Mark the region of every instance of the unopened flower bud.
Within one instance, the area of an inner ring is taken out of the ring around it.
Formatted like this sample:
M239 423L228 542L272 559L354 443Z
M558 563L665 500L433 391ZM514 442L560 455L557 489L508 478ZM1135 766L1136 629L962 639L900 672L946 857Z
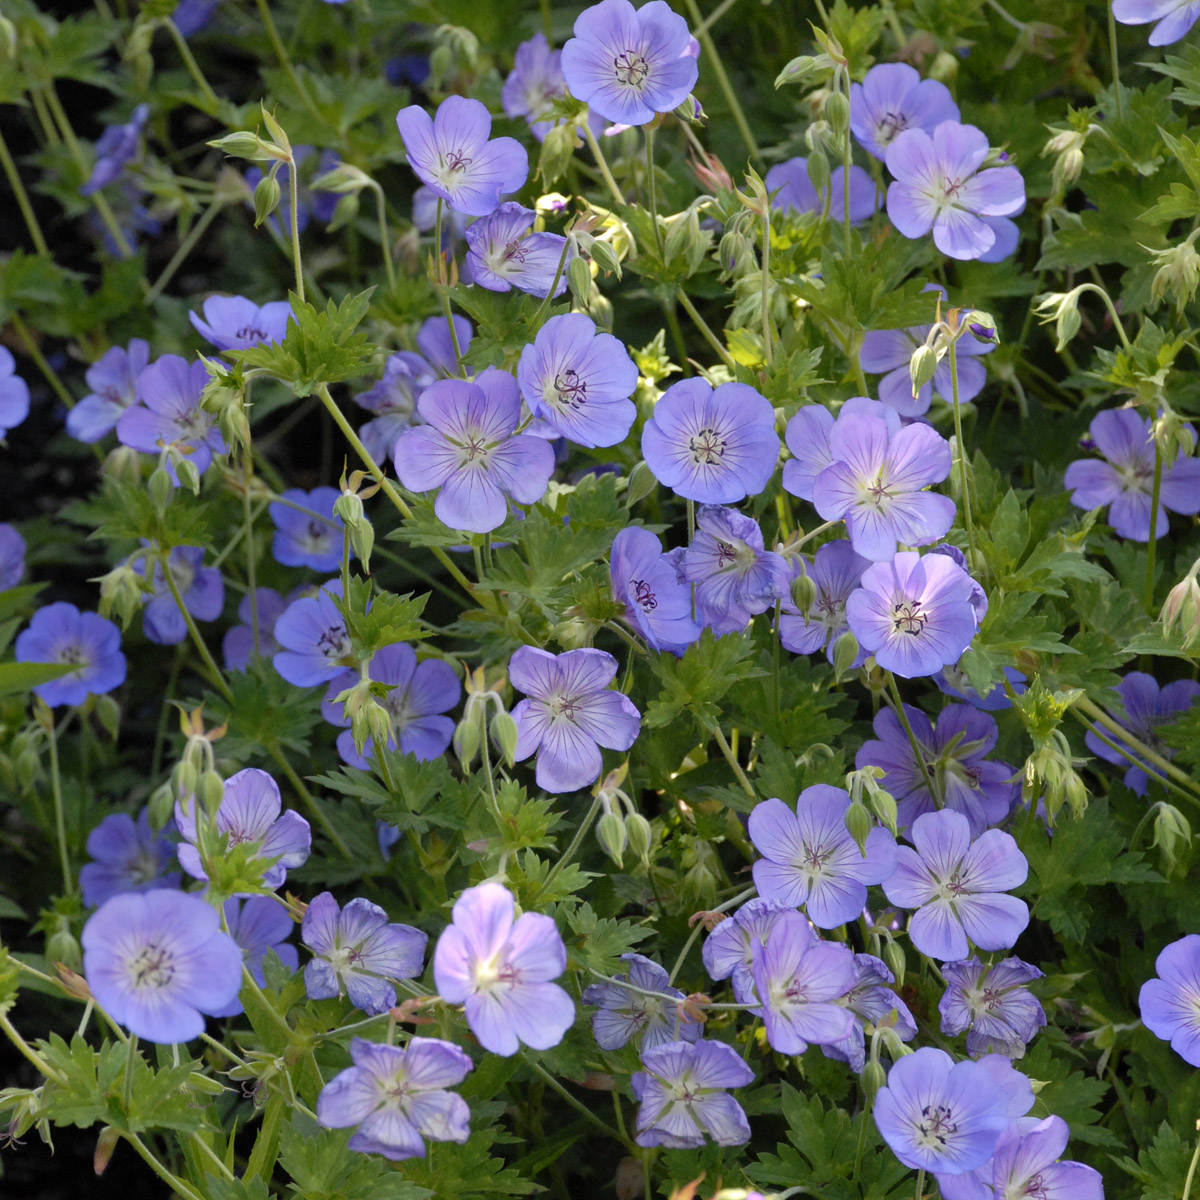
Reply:
M630 471L626 493L626 508L631 509L641 500L653 493L658 488L658 480L643 459L637 463Z
M689 94L673 111L672 115L678 120L690 125L702 127L707 123L707 117L699 103L694 96Z
M93 1168L95 1175L99 1176L103 1174L109 1163L121 1136L118 1130L111 1126L104 1126L99 1133L93 1155Z
M649 853L652 842L652 828L650 823L641 813L631 812L625 816L625 829L630 850L644 863L648 862Z
M627 835L625 823L620 816L612 812L606 812L598 819L596 834L598 842L607 855L615 862L618 868L623 867L623 857L627 844Z
M867 840L871 832L876 826L870 814L862 804L852 803L847 809L844 819L845 829L855 841L861 854L865 857Z
M481 740L481 726L482 714L477 711L467 713L456 727L453 737L453 748L464 770L469 771L479 751Z
M826 99L824 110L825 117L835 137L840 141L844 141L849 129L850 107L847 97L840 91L833 91Z
M182 456L176 464L176 473L181 486L189 489L193 495L198 496L200 491L200 474L195 464L190 457Z
M836 678L840 681L852 668L860 652L860 647L857 639L851 631L847 630L836 639L833 648L833 664Z
M1200 636L1200 587L1195 572L1200 561L1192 567L1194 571L1171 589L1160 615L1165 635L1169 635L1178 623L1184 645L1189 648Z
M69 923L65 917L60 919L59 927L46 939L46 955L51 963L61 963L75 972L82 968L82 950L79 942L69 927Z
M775 79L773 86L777 89L786 84L803 84L813 72L819 69L818 59L809 55L801 55L791 60L783 69Z
M338 195L352 194L372 186L372 178L359 168L349 163L341 162L331 169L314 178L310 186L312 190L332 193Z
M980 342L990 344L998 344L999 339L996 323L990 313L977 310L972 310L962 315L961 322L966 325L968 333Z
M152 793L147 806L150 825L152 829L156 831L166 828L168 822L172 821L174 813L175 797L170 783L163 783Z
M94 711L101 726L109 735L110 739L115 743L118 737L120 724L120 708L117 702L111 695L105 694L96 698Z
M130 447L118 445L107 454L101 468L104 475L117 481L140 486L142 476L141 455Z
M933 379L938 363L938 357L936 351L927 344L923 344L915 350L910 359L910 377L912 394L915 399L920 390Z
M224 797L224 781L216 771L208 770L203 773L199 781L199 792L200 798L206 812L211 816L215 815Z
M959 69L959 60L954 54L946 50L941 50L936 55L929 69L929 77L948 86L953 84L956 79Z
M591 246L591 255L597 266L607 272L615 275L618 280L622 277L622 272L620 260L615 249L609 242L599 239L594 239Z
M877 1061L870 1061L865 1064L860 1080L868 1103L873 1103L878 1092L886 1083L886 1073L882 1065Z
M100 580L99 614L104 617L117 616L123 628L127 628L134 614L140 609L142 602L142 579L129 565L119 565L105 575Z
M883 949L883 960L893 975L897 986L903 986L906 973L907 962L905 953L901 946L893 940L889 939Z
M493 738L509 767L514 765L519 734L519 730L515 720L508 712L499 712L492 719L490 729Z
M0 63L7 64L15 62L17 57L18 41L16 26L11 20L4 16L0 16Z
M1200 234L1199 230L1193 230L1186 240L1177 246L1152 253L1151 263L1159 268L1151 283L1151 296L1157 303L1166 297L1173 299L1178 316L1194 297L1200 281L1200 256L1193 245Z
M565 175L574 156L578 136L575 124L569 121L557 124L548 130L542 143L539 155L537 169L538 177L543 187L549 188Z
M895 837L898 832L898 813L897 802L891 793L876 785L867 789L867 806L881 824L887 828Z
M1186 869L1191 856L1192 846L1192 831L1187 818L1174 805L1164 802L1158 806L1154 821L1154 839L1151 846L1159 849L1166 875L1178 874L1181 868Z
M255 228L261 226L268 216L278 207L281 197L281 189L275 175L271 173L263 177L254 188Z
M570 290L577 303L582 307L587 308L592 282L589 264L581 257L575 257L567 267L567 279Z
M36 751L30 747L15 755L14 768L17 780L23 792L28 792L42 775L42 767L40 758Z
M245 131L238 131L210 141L206 145L220 150L227 156L262 161L267 157L263 149L263 144L256 134Z
M818 143L813 148L807 160L806 171L809 180L819 196L824 197L830 184L831 171L828 159L822 146Z
M171 502L174 492L174 487L170 477L164 468L160 466L153 471L148 482L148 491L153 508L159 516L163 515Z
M803 571L791 580L789 587L791 599L802 615L806 617L816 599L817 589L815 581L808 575L807 571Z
M193 796L195 792L199 777L198 771L190 761L183 759L175 765L172 771L172 781L177 799L182 802Z

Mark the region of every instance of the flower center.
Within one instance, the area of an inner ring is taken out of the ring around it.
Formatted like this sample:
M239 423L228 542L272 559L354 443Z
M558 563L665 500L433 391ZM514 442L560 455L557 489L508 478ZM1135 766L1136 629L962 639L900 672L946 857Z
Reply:
M832 849L805 844L802 865L806 872L816 875L821 874L825 865L832 856Z
M957 1125L953 1120L952 1108L941 1105L927 1105L922 1110L922 1119L916 1124L918 1145L922 1148L940 1151L946 1148L949 1137L957 1133Z
M563 373L554 375L553 388L558 403L577 410L583 407L587 402L587 383L574 368L568 368Z
M252 325L244 325L237 330L234 335L235 339L243 341L265 341L268 335L265 331Z
M955 871L947 878L942 880L938 890L941 899L953 900L966 893L970 890L968 884L962 878L959 872Z
M451 173L464 172L471 163L473 158L465 155L462 150L453 150L446 154L444 160L447 172Z
M1020 1194L1033 1200L1048 1200L1051 1194L1047 1184L1040 1173L1026 1183L1023 1190Z
M329 527L319 520L313 519L308 524L308 533L310 541L318 543L324 542L330 535Z
M689 438L688 447L695 463L711 466L720 464L726 451L727 445L726 441L714 428L706 427Z
M631 580L630 585L634 590L634 599L644 612L649 612L657 609L657 601L655 593L651 590L649 585L644 580Z
M132 984L136 988L152 988L157 989L167 986L171 981L175 972L172 954L166 949L151 941L127 964Z
M878 124L877 133L877 141L888 144L893 140L898 133L908 128L908 119L906 115L889 111L883 117Z
M61 648L58 653L58 661L63 664L83 665L86 660L81 646L76 643L71 643Z
M916 600L911 600L893 605L893 619L894 632L917 636L921 634L928 619L927 615L921 612L921 602Z
M577 724L577 714L578 702L574 696L555 696L549 702L548 706L550 714L552 720L565 720Z
M888 485L883 482L882 473L875 480L864 488L864 497L865 502L872 504L878 508L882 508L885 501L889 501L893 498Z
M339 624L325 628L317 643L317 648L326 659L337 660L349 654L352 648L351 643L344 625Z
M645 83L650 72L650 68L645 56L634 50L626 50L614 58L613 63L615 77L618 83L636 89L641 90Z
M486 470L489 464L490 458L489 452L490 446L483 436L477 433L469 434L460 448L460 467L473 467L480 470Z

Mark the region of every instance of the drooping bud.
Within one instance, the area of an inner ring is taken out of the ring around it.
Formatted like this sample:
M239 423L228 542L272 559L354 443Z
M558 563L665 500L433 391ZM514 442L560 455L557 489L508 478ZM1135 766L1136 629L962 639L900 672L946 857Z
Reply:
M163 829L173 819L175 800L175 796L170 783L163 783L152 793L147 805L149 821L152 829L156 831Z
M831 175L831 168L823 146L814 138L815 142L807 159L806 172L809 180L819 196L825 196L829 187Z
M896 986L902 986L905 978L907 963L906 956L901 946L893 940L889 939L883 950L883 959L895 978Z
M869 1103L873 1103L878 1092L886 1083L886 1073L882 1065L877 1061L869 1061L864 1067L860 1079L865 1097Z
M281 189L273 171L261 179L255 187L254 192L255 228L261 226L268 216L275 211L281 201Z
M140 610L142 602L142 578L127 563L116 567L100 579L99 615L108 618L116 614L123 629L127 628L134 614Z
M589 263L581 257L576 257L568 264L567 271L568 285L573 296L580 307L587 309L592 284L592 280Z
M1159 849L1165 875L1177 876L1186 871L1192 855L1192 833L1189 821L1173 804L1163 802L1158 805L1154 820L1154 839L1151 846Z
M106 694L96 698L94 711L101 726L108 734L111 740L115 743L118 738L121 712L118 703L111 695Z
M148 482L148 493L155 512L161 517L169 506L173 497L174 489L171 479L164 467L160 466L153 471Z
M623 857L628 841L625 823L616 812L606 812L598 819L596 834L598 842L607 855L613 860L619 869L623 867Z
M807 616L816 599L817 591L816 582L808 575L807 570L803 570L790 581L789 590L792 601L807 621Z
M215 816L224 796L224 782L220 775L214 770L207 770L201 776L199 782L199 796L205 810L210 816Z
M647 864L652 841L652 828L650 822L639 812L629 812L625 818L625 829L627 836L629 848L643 864Z
M847 630L836 639L833 648L833 662L836 680L840 681L852 668L860 652L860 646L856 637L851 631Z
M1078 333L1082 323L1078 305L1083 285L1067 293L1046 293L1036 299L1033 310L1044 325L1054 321L1057 340L1056 351L1061 352Z
M498 712L492 719L490 728L491 734L505 761L510 768L514 765L517 746L519 738L519 729L515 720L508 712Z
M626 493L626 508L631 509L641 500L652 494L659 486L657 479L644 460L640 460L630 471Z
M576 126L571 122L562 122L548 130L542 144L538 161L537 173L542 186L548 189L565 175L574 156L577 139Z
M104 1126L99 1133L93 1155L93 1168L95 1175L100 1176L105 1172L121 1136L118 1130L111 1126Z
M852 803L847 809L844 819L845 829L855 841L861 855L866 856L866 842L871 832L876 826L870 814L862 804Z
M845 94L839 90L830 93L825 101L824 114L834 135L840 142L844 141L849 130L850 110L849 102Z
M938 363L938 357L936 352L929 344L923 344L915 350L910 359L909 369L912 393L914 400L922 388L933 379Z

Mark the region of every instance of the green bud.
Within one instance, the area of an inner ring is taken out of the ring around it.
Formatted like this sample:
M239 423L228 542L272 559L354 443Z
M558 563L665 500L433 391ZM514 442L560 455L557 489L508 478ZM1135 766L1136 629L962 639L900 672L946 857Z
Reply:
M896 800L891 793L879 787L868 787L867 805L881 824L887 828L896 837L898 830L898 812Z
M291 144L285 131L275 117L273 112L267 110L260 101L260 109L263 120L267 127L268 132L276 144L284 153L283 157L290 158L291 154ZM291 162L291 168L295 169L295 163Z
M120 1140L121 1134L117 1129L111 1126L104 1126L99 1132L93 1155L93 1170L95 1175L99 1176L104 1173Z
M358 193L350 193L340 197L335 207L334 213L327 226L328 231L335 231L351 224L357 217L360 206L360 197Z
M702 127L706 124L707 119L695 97L690 95L674 109L672 114L677 120L693 126Z
M802 615L806 617L816 599L817 588L815 583L805 570L792 579L789 588L791 599Z
M849 129L850 109L849 102L845 94L839 90L830 93L826 99L824 107L824 114L836 138L840 141L844 141Z
M954 83L959 69L959 61L953 53L942 49L935 57L929 69L929 77L948 86Z
M807 55L801 55L791 60L776 77L773 88L777 89L787 84L804 84L811 74L820 69L817 58Z
M873 1102L878 1092L886 1084L886 1074L882 1065L876 1061L869 1061L865 1066L860 1078L864 1094L869 1104Z
M14 766L17 779L23 791L28 792L41 775L42 771L40 757L34 749L28 748L17 755Z
M687 213L674 215L667 223L667 231L664 243L664 258L667 263L674 263L685 258L688 247L693 235ZM698 222L694 236L699 237Z
M128 565L119 565L100 579L99 614L107 618L116 614L123 628L127 628L134 614L139 611L142 603L142 578Z
M218 149L230 157L237 157L257 161L266 161L269 156L264 151L264 144L257 135L249 132L242 131L232 133L207 143L210 147Z
M198 772L191 762L184 759L177 763L172 772L172 781L177 799L184 801L194 795L198 781Z
M278 207L281 197L281 189L275 175L271 173L263 177L256 186L254 190L255 228L261 226L268 216Z
M1000 343L996 322L990 313L977 310L972 310L961 315L960 321L967 327L967 332L979 342L995 345Z
M210 770L204 772L199 781L199 791L201 801L206 812L211 816L215 816L224 796L224 782L217 772Z
M519 730L514 718L508 712L500 712L493 717L490 728L491 734L509 767L514 766L516 749L519 736Z
M51 963L60 963L74 971L80 970L82 965L82 951L78 940L71 931L66 919L62 917L60 925L47 939L46 948L46 955Z
M723 273L730 278L739 278L749 272L757 269L758 262L754 246L750 239L742 232L728 231L722 237L718 247L718 256Z
M623 867L623 857L627 844L627 836L625 823L619 815L609 812L603 814L597 823L597 839L603 850L616 864L618 868Z
M359 168L348 163L342 163L315 178L310 185L311 189L341 195L354 194L373 185L372 178Z
M835 640L833 650L833 662L836 679L840 681L851 669L860 651L860 647L856 637L851 631L847 630Z
M825 196L829 187L831 173L828 159L823 148L819 145L814 145L808 158L806 169L809 180L819 196Z
M453 65L454 57L452 50L448 45L442 44L435 47L429 57L430 71L430 81L435 91L440 89L442 83Z
M554 126L546 134L540 150L537 169L539 179L543 187L549 189L565 175L574 156L578 135L574 123L566 122Z
M188 1077L181 1090L193 1093L215 1096L230 1090L215 1079L200 1072L192 1072Z
M626 497L626 508L631 509L641 500L655 492L658 486L658 481L650 469L644 461L639 461L632 469L629 476Z
M481 716L477 713L468 713L456 727L453 739L454 750L464 770L469 771L479 751L481 740Z
M182 486L188 488L194 495L198 496L200 491L200 474L194 463L190 457L182 456L176 464L176 473Z
M575 299L580 306L587 308L592 282L589 265L583 258L576 257L567 266L567 277L570 290Z
M857 844L860 854L865 857L867 838L876 826L869 812L862 804L852 803L847 809L844 819L845 828Z
M625 816L625 828L630 849L643 863L647 863L653 838L651 824L641 813L631 812Z
M116 701L111 695L105 694L96 698L95 705L95 713L103 729L108 733L111 740L115 743L118 737L120 724L120 708Z
M0 16L0 63L8 64L16 61L18 46L17 30L15 24L6 17Z
M141 457L138 452L129 447L119 445L110 450L106 456L101 468L103 474L118 481L132 484L136 486L142 483Z
M1185 870L1191 857L1192 845L1192 831L1187 818L1173 805L1163 802L1158 807L1154 820L1154 839L1151 846L1159 848L1166 875L1178 874L1181 868Z
M174 817L175 796L169 783L163 783L152 793L147 805L149 820L152 829L156 831L163 830Z
M907 963L906 956L901 946L893 940L889 939L883 950L883 960L895 978L896 986L902 986L905 978Z
M593 239L589 252L596 263L602 270L615 275L617 279L621 280L622 272L620 260L615 250L610 243L601 239Z
M938 365L938 356L931 346L924 344L916 349L910 359L910 377L912 394L915 399L921 388L932 380Z
M174 486L166 470L160 466L153 471L148 482L148 491L153 508L160 517L164 514L172 499L174 491Z

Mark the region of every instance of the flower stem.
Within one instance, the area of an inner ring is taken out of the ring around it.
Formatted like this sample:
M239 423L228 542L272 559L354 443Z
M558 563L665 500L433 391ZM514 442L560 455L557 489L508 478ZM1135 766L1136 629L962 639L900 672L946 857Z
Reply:
M564 247L558 262L556 272L549 290L534 316L531 323L530 328L534 331L540 328L545 315L552 303L565 267L571 244L569 240L565 240Z
M45 724L50 758L51 784L55 815L56 833L65 894L70 894L74 889L73 875L71 870L67 845L63 799L57 745L57 733L51 711Z
M148 306L153 304L161 294L179 268L203 236L212 222L224 206L224 200L215 200L193 224L181 242L176 251L146 295L144 303Z
M693 29L703 48L705 63L710 64L717 79L718 85L730 109L731 114L747 149L754 160L761 164L762 156L737 95L726 73L717 48L699 10L696 0L685 0Z
M388 284L389 293L395 294L396 282L394 265L392 257L392 246L386 214L386 204L382 187L376 182L372 181L372 187L376 200L382 257Z
M914 1196L914 1200L923 1200L925 1179L925 1171L922 1167L918 1172Z
M944 808L944 800L935 786L920 745L909 720L894 677L891 671L886 671L885 676L894 710L908 738L911 748L931 797L937 809Z
M164 579L186 624L193 642L214 684L228 703L232 704L234 700L233 692L220 669L217 665L184 602L171 572L167 554L163 553L159 555Z
M255 0L269 39L277 58L305 106L314 117L323 125L327 123L315 105L307 89L297 74L271 15L268 0Z
M76 401L53 368L43 356L31 331L19 314L14 310L9 312L9 319L21 340L26 351L33 360L52 389L68 409L74 408Z
M732 372L736 372L736 362L719 340L700 314L684 291L680 289L677 293L677 300L687 313L692 321L720 359Z
M189 1185L177 1177L162 1163L134 1132L125 1132L121 1135L126 1138L138 1154L166 1184L188 1200L204 1200L201 1196Z
M10 1022L4 1012L0 1011L0 1028L7 1036L21 1054L46 1078L65 1088L69 1083L52 1067L47 1063L35 1049L26 1042L22 1036Z
M964 519L966 528L970 558L968 564L972 570L976 570L976 547L974 530L968 460L963 438L956 353L956 342L952 340L949 345L948 354L952 388L953 411Z
M1117 120L1123 120L1123 102L1120 82L1116 23L1112 5L1107 5L1108 13L1108 33L1112 78Z
M622 1138L619 1132L603 1121L585 1105L573 1096L548 1072L539 1064L526 1058L526 1064L536 1074L571 1107L603 1133L635 1153L640 1149L626 1138Z
M353 861L353 855L328 818L317 804L315 799L285 755L278 742L272 741L266 748L281 769L293 788L305 803L314 818L347 861Z
M161 20L170 34L189 73L200 90L208 107L209 114L215 116L220 106L220 102L199 66L186 41L171 17L166 17Z
M1091 292L1099 296L1104 302L1112 320L1115 329L1125 350L1132 351L1132 345L1125 330L1122 322L1113 302L1104 288L1094 283L1083 283L1077 288L1077 292Z
M317 391L322 403L352 447L389 500L405 519L411 519L414 514L361 441L330 394L327 385L320 385ZM432 553L447 571L481 607L491 612L496 612L496 602L489 592L478 590L441 548L433 547Z
M0 131L0 163L16 199L37 253L44 255L49 253L46 241L15 163L10 154L2 133Z
M710 731L743 790L752 800L757 800L758 796L743 770L718 724L714 723Z
M773 334L770 310L770 236L771 232L770 207L769 201L764 207L761 220L761 252L762 256L761 295L761 319L765 362L768 367L773 364Z
M305 292L298 220L298 182L299 166L294 154L289 159L290 235L292 256L296 281L296 293L301 301L305 301Z
M243 496L243 528L246 547L246 569L251 621L253 655L257 658L261 656L261 642L259 626L259 614L256 581L256 557L253 532L253 516L251 500L251 489L253 478L253 456L248 448L244 451L242 488Z
M665 252L662 232L659 225L657 199L657 186L653 147L654 139L653 125L644 125L649 213L659 258L665 263Z
M538 894L539 898L546 893L551 883L556 877L574 857L587 833L595 819L601 807L601 801L598 796L593 799L592 804L576 832L571 842L555 864L551 869L541 887Z
M590 127L589 122L585 120L578 126L586 140L612 198L617 205L625 205L625 200L612 174L602 149Z
M1145 604L1148 615L1153 619L1157 616L1154 602L1154 572L1155 568L1158 516L1160 501L1163 470L1163 462L1161 444L1156 436L1154 440L1155 454L1154 470L1150 513L1145 590Z
M1185 1179L1184 1187L1182 1195L1182 1200L1189 1200L1198 1162L1200 1162L1200 1138L1198 1138L1196 1147L1193 1153ZM1197 1132L1200 1132L1200 1119L1196 1123Z

